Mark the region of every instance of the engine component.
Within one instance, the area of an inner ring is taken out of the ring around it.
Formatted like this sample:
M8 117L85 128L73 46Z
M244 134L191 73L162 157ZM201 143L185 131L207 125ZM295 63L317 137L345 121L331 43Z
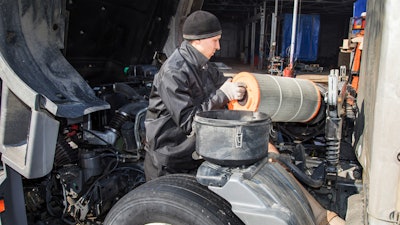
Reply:
M141 96L131 87L127 84L125 83L116 83L114 84L113 85L113 89L115 93L120 93L124 95L129 99L127 100L138 100L142 99L142 96Z
M81 167L83 171L84 181L86 182L92 177L97 176L101 174L103 170L101 163L101 156L92 150L82 149L80 152L80 167Z
M88 129L85 129L84 135L84 139L88 141L90 144L97 145L114 145L118 137L118 133L115 129L111 129L109 128L104 131L100 131Z
M81 121L63 121L57 142L53 170L46 178L33 181L27 180L30 189L25 189L25 195L28 200L26 205L30 221L47 221L51 224L84 224L91 225L100 224L111 207L126 193L145 182L144 174L141 164L139 151L143 146L143 123L147 102L141 100L118 106L119 110L114 115L115 121L111 124L107 122L106 113L96 115L90 114ZM93 123L91 119L96 119L96 130L92 128Z
M143 149L142 140L144 140L144 125L144 118L146 111L148 103L145 101L136 101L127 104L118 109L115 113L108 126L105 127L105 131L99 131L90 129L86 129L84 133L84 137L88 142L92 144L103 145L115 145L118 138L122 136L125 140L125 144L130 144L125 146L125 151L132 152L137 152L138 149ZM125 123L134 123L134 129L132 133L126 130L129 124L124 126ZM130 140L133 140L134 146L132 144ZM127 142L126 140L131 139Z
M76 165L68 165L66 166L65 166L59 170L57 175L56 176L60 181L62 185L64 190L68 193L68 195L72 196L75 198L79 195L83 188L83 175L81 169Z
M279 157L277 157L277 160L285 165L293 174L297 179L303 183L309 186L314 188L318 188L322 186L324 184L325 180L324 173L321 174L323 175L322 179L313 179L312 177L308 176L295 165L284 155L279 155ZM324 168L324 164L321 164L321 168L325 169Z
M144 174L141 168L136 165L130 164L118 164L116 160L109 160L103 169L100 159L108 156L104 154L94 154L94 152L89 150L83 150L80 161L81 166L75 165L67 165L60 169L56 175L62 188L62 192L64 208L62 219L65 223L70 223L72 219L79 221L97 220L101 221L106 212L110 209L121 196L138 186L144 183ZM97 224L96 222L86 224Z
M128 152L134 152L138 147L136 140L134 129L135 123L128 121L124 123L121 128L121 135L123 139L125 147L125 150Z
M245 72L237 74L233 79L233 82L244 82L247 86L247 95L243 100L239 101L234 100L230 102L229 109L234 110L246 110L263 112L271 116L272 122L310 122L319 112L321 104L321 94L317 86L312 82L308 80L282 77L260 74L252 74Z
M76 154L72 148L64 138L60 137L57 140L55 153L54 166L57 167L59 167L68 164L76 163L78 160L78 155Z
M268 115L260 112L238 111L221 110L217 111L212 111L200 112L195 116L196 148L197 153L207 160L216 164L228 166L234 166L247 165L255 162L265 157L268 151L269 129L270 131L271 121Z

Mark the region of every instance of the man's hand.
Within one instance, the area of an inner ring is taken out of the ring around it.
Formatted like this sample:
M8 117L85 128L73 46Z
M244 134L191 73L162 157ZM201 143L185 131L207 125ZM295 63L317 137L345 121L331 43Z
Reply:
M235 100L239 100L243 99L244 96L246 91L246 84L242 82L232 82L232 80L230 77L220 88L221 91L227 96L230 101Z

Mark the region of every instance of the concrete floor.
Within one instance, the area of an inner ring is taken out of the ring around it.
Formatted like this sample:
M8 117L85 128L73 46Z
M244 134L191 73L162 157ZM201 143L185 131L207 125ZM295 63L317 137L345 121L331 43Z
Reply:
M219 70L223 72L225 76L232 76L232 77L241 72L245 72L267 74L267 70L258 70L256 65L252 67L250 64L245 64L239 60L235 59L216 59L212 62L215 63Z
M237 74L241 72L248 72L258 74L268 74L268 73L267 69L259 70L256 65L252 67L250 64L245 64L239 60L235 59L216 59L212 61L216 66L217 66L219 70L223 72L225 76L233 77ZM315 73L311 72L306 72L296 71L296 78L305 79L307 79L317 83L327 83L328 81L328 77L329 71L324 71Z

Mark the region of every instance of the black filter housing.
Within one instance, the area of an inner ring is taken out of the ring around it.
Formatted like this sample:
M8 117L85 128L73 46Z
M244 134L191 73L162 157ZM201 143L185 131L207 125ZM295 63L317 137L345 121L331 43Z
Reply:
M239 166L252 164L267 156L268 150L269 133L271 126L271 119L267 114L259 112L227 110L218 110L216 111L208 111L197 113L194 119L195 123L194 127L196 135L196 152L206 160L215 164L223 166Z

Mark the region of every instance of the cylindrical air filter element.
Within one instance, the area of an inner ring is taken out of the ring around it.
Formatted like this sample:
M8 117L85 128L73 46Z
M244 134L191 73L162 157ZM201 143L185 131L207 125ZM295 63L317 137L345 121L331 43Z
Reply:
M263 74L251 74L246 72L242 72L233 77L233 82L244 82L247 86L247 92L244 99L240 101L234 100L229 103L229 109L235 110L259 111L269 115L273 122L307 122L312 120L319 112L321 104L321 94L317 86L312 81L303 79L275 76Z

